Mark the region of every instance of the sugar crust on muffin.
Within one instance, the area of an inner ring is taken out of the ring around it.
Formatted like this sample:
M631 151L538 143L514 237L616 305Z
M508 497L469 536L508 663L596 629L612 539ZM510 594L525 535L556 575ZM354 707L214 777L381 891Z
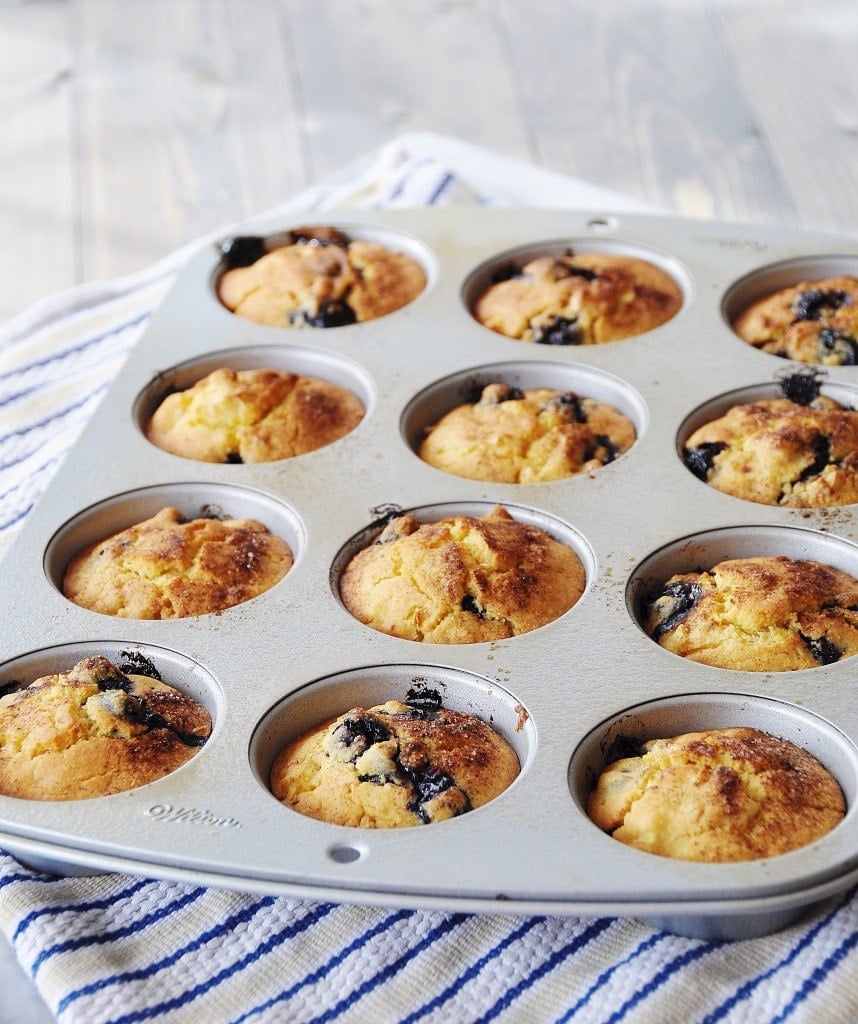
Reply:
M314 451L339 439L354 429L363 417L365 410L359 399L349 390L324 380L275 369L237 370L219 367L188 388L165 396L146 427L147 439L162 449L186 458L215 463L259 463L294 457Z
M363 623L379 631L399 638L438 643L471 643L502 639L525 633L558 618L576 603L585 588L585 570L574 551L537 527L518 521L499 505L482 517L461 515L423 524L410 514L397 517L386 526L374 542L354 555L343 574L339 589L346 608Z
M325 225L293 229L267 238L250 236L234 239L225 257L226 269L218 281L217 291L221 302L238 316L261 324L278 327L334 327L372 320L394 312L414 300L426 288L426 276L420 264L406 253L392 250L377 242L352 238L342 231Z
M269 779L276 798L304 815L334 824L368 828L408 827L448 820L486 803L512 784L521 769L516 753L503 737L477 716L438 707L427 708L395 699L371 708L356 708L312 730L286 746L277 756Z
M615 341L639 335L662 325L676 315L682 305L682 293L674 280L656 265L637 257L599 253L570 253L562 256L538 256L519 268L513 265L480 296L474 307L474 317L491 330L517 340L550 345L589 345Z
M65 574L62 587L64 595L78 605L100 613L133 619L168 619L217 612L249 600L273 587L292 568L293 556L287 543L272 533L261 523L252 519L186 518L177 508L167 507L145 520L84 548L73 557Z
M624 843L653 854L699 862L738 862L778 856L819 840L843 819L846 804L838 782L814 756L792 742L752 728L736 727L688 733L668 739L655 739L643 743L641 755L624 758L606 766L588 800L588 814L599 827Z
M644 628L662 647L687 659L716 667L749 671L790 671L832 664L858 653L858 580L844 571L813 560L795 560L779 555L724 560L708 571L679 574L671 577L646 609Z
M823 365L858 365L858 276L838 275L817 280L805 281L778 290L752 302L735 317L732 327L743 340L763 352L804 363Z
M571 392L547 388L520 389L501 383L492 383L483 387L477 401L457 406L428 429L418 451L419 457L437 469L465 478L506 483L534 483L554 480L592 471L610 462L629 449L636 439L636 431L630 420L609 404Z
M78 662L69 671L48 675L0 697L0 794L33 800L74 800L96 797L135 788L169 774L193 757L211 733L211 720L207 711L196 701L172 687L146 675L126 674L104 657L95 655Z

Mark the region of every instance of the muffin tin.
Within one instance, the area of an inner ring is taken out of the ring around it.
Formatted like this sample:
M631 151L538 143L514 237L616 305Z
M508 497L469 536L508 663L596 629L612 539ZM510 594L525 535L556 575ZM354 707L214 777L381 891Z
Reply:
M774 553L819 559L858 575L856 507L806 511L754 505L708 488L681 463L680 446L703 412L734 394L765 394L790 363L754 350L733 335L725 315L769 284L858 270L858 242L778 230L658 217L545 210L442 209L361 212L328 221L348 232L404 249L424 263L430 284L413 303L380 320L325 330L284 330L256 325L231 315L215 298L219 254L208 246L187 265L4 562L1 684L65 669L86 655L140 651L175 685L202 701L215 719L208 744L180 771L137 790L82 802L46 803L0 797L0 845L36 867L68 873L114 870L308 898L465 911L639 916L681 934L738 939L775 930L858 880L858 748L857 659L792 673L741 673L690 663L662 649L643 633L638 618L641 596L669 575L728 557ZM584 814L586 795L616 735L643 738L723 725L752 725L791 739L817 755L839 780L849 805L845 820L822 841L780 857L741 864L698 864L657 857L627 847L599 831ZM506 641L456 646L413 643L374 632L350 616L338 599L337 580L348 557L375 534L392 507L432 520L463 511L482 514L498 503L572 545L588 573L585 595L567 614L538 630ZM404 696L416 686L438 690L446 706L483 715L511 741L523 763L520 778L492 803L448 822L402 830L358 830L312 821L277 803L264 780L282 744L323 719L357 706ZM65 564L79 547L146 517L166 503L194 516L202 506L259 518L293 546L295 566L273 590L220 614L168 621L132 621L91 613L68 602L58 589ZM639 439L628 452L596 472L549 483L500 486L453 477L421 463L414 451L424 428L484 382L565 387L613 403L634 421ZM216 367L282 366L350 386L367 407L364 421L344 439L308 455L263 465L210 465L170 455L147 442L141 427L162 395ZM684 291L684 306L671 322L643 336L599 346L547 347L513 341L483 328L468 307L495 267L567 247L643 255L669 272ZM827 367L822 391L858 407L858 367ZM254 224L265 235L301 221Z

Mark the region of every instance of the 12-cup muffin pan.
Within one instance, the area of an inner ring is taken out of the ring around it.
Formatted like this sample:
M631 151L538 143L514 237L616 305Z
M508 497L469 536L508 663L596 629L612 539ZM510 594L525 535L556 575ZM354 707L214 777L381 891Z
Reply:
M730 671L692 663L661 649L639 625L641 599L670 575L734 557L767 553L816 559L858 575L856 506L808 511L752 504L718 492L696 478L681 461L682 442L710 411L777 391L777 376L799 366L755 350L734 335L728 320L743 303L784 284L858 270L858 242L766 228L655 217L565 211L461 209L359 212L325 222L407 252L424 264L429 284L415 302L380 320L328 329L281 329L257 325L230 314L215 297L220 254L209 245L188 263L0 568L4 604L0 684L67 669L87 654L143 653L169 682L203 701L215 720L211 739L191 761L171 775L134 791L62 804L0 797L0 844L30 865L67 873L114 870L261 892L374 904L492 912L638 916L681 934L735 938L773 931L858 881L858 665L850 660L787 673ZM646 854L604 835L585 815L586 796L618 735L642 739L728 725L753 726L792 740L816 755L840 781L848 807L844 821L822 840L783 856L737 864L698 864ZM381 634L354 620L338 598L338 579L346 562L397 508L426 520L487 511L497 504L571 545L583 562L588 582L582 599L556 622L510 640L468 645L419 644ZM522 763L520 778L493 802L450 821L408 829L362 830L327 824L302 816L274 800L265 780L283 743L338 713L425 688L439 692L445 706L482 715L510 740ZM295 566L271 591L219 614L162 621L125 620L87 611L63 598L63 568L79 548L154 513L167 504L193 517L203 508L259 519L293 547ZM414 452L426 427L481 385L498 380L520 387L552 386L610 402L633 421L639 438L628 452L594 473L535 485L490 484L454 477L424 464ZM263 465L206 464L167 454L147 441L142 428L160 398L219 366L284 368L348 386L366 404L366 417L347 437L311 454ZM598 346L545 346L515 341L485 329L469 314L473 301L498 268L569 248L641 255L669 272L685 297L677 317L646 335ZM821 390L858 407L858 366L826 367ZM265 235L302 222L254 224L253 232Z

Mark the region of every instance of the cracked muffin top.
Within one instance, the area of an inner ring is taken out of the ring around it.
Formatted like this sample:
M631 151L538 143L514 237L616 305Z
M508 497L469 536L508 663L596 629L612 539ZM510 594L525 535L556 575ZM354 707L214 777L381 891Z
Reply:
M538 256L519 268L513 264L500 272L495 280L478 299L474 309L475 318L491 330L517 340L547 345L588 345L610 342L639 335L660 326L676 315L682 305L682 294L673 279L652 263L635 257L597 253L570 253L563 256Z
M519 759L510 745L489 725L475 716L425 704L392 700L369 709L356 708L297 739L282 750L275 761L270 778L273 795L293 809L314 818L336 824L368 828L394 828L430 824L456 817L488 802L508 787L520 772Z
M516 520L503 507L496 507L484 517L462 515L423 524L409 514L394 518L382 531L375 542L357 553L348 564L340 582L341 599L350 613L365 624L384 633L406 639L438 643L471 643L503 639L527 632L558 618L577 602L584 590L586 572L578 556L568 547L539 528Z
M572 392L543 388L523 390L500 383L492 383L483 388L476 402L464 404L452 410L427 431L418 453L421 459L441 470L464 478L509 483L533 483L553 480L592 471L614 460L634 443L637 434L630 420L609 404L589 398L582 398Z
M839 506L858 502L858 412L820 394L817 380L794 374L782 381L783 398L734 406L722 416L698 428L688 437L682 454L686 464L700 479L724 493L762 504L815 508Z
M221 247L224 272L218 281L217 293L221 303L238 316L265 325L289 328L306 327L331 328L370 320L390 314L414 300L426 287L426 276L418 261L404 253L392 250L376 242L354 239L334 228L323 226L297 228L267 237L241 236L230 240Z
M624 758L607 766L590 796L587 809L592 821L619 841L653 854L700 862L739 862L776 856L815 842L838 824L845 814L845 800L837 781L817 759L794 743L751 728L736 727L684 734L673 738L643 742L639 756Z
M677 655L711 666L748 671L788 671L827 665L858 654L858 580L842 570L811 560L793 560L780 555L724 560L708 571L674 575L645 609L644 629L659 644Z
M222 463L254 463L274 461L308 453L336 441L354 429L364 416L364 408L358 398L346 389L326 381L289 372L271 369L235 370L219 367L188 389L170 394L161 403L146 428L146 436L153 444L176 455L200 461Z
M253 519L187 518L177 509L167 506L146 520L84 548L71 560L61 586L66 597L80 606L104 614L136 619L169 619L222 611L265 592L286 575L294 561L289 545Z
M192 698L148 675L127 674L102 656L92 656L65 672L47 676L0 696L0 793L14 797L43 800L72 800L90 798L131 789L171 773L195 755L211 733L211 720L207 711Z
M811 281L806 281L779 290L751 303L733 321L733 330L745 341L761 351L803 363L826 365L858 365L858 277L844 275Z

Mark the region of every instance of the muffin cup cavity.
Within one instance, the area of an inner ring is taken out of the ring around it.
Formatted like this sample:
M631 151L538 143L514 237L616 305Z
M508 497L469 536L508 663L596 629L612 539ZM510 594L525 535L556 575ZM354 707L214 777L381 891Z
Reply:
M214 351L179 364L157 374L141 391L134 402L133 417L138 429L145 436L147 426L156 409L168 395L188 389L215 370L223 368L238 371L266 369L286 372L317 379L344 388L356 396L364 406L365 417L371 413L376 401L376 389L371 377L359 364L341 354L297 346L260 345Z
M672 279L682 293L683 305L688 304L692 291L692 279L690 273L677 258L665 252L639 244L612 237L605 237L605 221L592 221L595 237L579 237L531 243L501 252L474 268L464 281L461 294L464 307L473 317L478 300L488 287L513 271L519 270L532 260L543 256L559 258L574 254L594 253L635 258L651 263ZM614 225L607 224L609 232Z
M453 374L434 383L416 395L406 406L400 421L400 430L409 448L416 453L427 429L457 406L474 401L484 387L494 382L521 389L550 388L560 391L572 391L581 398L589 398L611 405L631 421L639 441L647 429L648 412L645 402L636 390L613 374L581 364L528 361L511 361L476 367Z
M518 699L495 682L461 669L418 663L372 665L348 670L316 680L296 690L275 705L263 716L253 733L249 749L251 770L261 786L269 792L269 778L275 758L286 745L311 730L355 707L369 708L393 700L404 701L419 699L440 700L440 707L480 718L500 734L515 751L521 767L519 779L524 775L535 755L537 743L536 724Z
M48 543L43 557L43 568L48 579L58 591L62 592L63 577L71 559L84 548L151 517L163 507L176 507L186 518L251 518L262 523L291 547L295 565L299 562L304 546L305 529L296 512L282 501L255 489L212 483L191 482L157 485L119 494L84 509L61 526Z
M832 254L803 257L774 263L758 268L735 281L725 292L721 305L722 316L730 330L737 316L752 303L782 289L794 286L804 281L811 281L846 275L858 277L858 257Z

